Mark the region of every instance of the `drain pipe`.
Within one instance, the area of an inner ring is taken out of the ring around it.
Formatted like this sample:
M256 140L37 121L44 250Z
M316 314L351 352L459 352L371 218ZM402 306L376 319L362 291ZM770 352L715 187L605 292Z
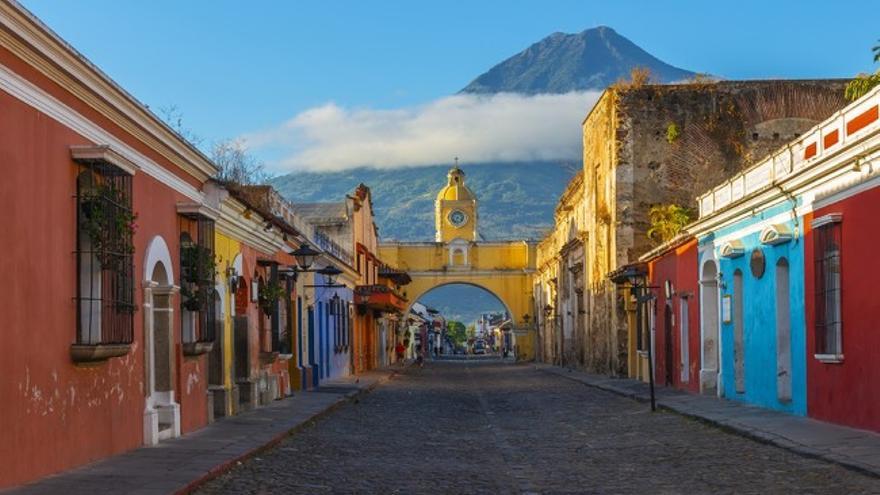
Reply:
M796 209L797 209L797 200L792 193L784 189L779 183L773 185L781 192L781 194L784 196L792 203L791 210L792 218L794 225L794 241L798 242L800 235L800 226Z

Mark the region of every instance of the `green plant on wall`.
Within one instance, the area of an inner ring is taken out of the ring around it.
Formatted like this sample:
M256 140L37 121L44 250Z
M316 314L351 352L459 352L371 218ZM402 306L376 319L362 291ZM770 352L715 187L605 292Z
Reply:
M648 237L655 242L659 244L669 241L679 234L683 228L693 219L693 213L691 209L674 204L662 204L653 206L649 209L649 217L650 227L647 232Z
M850 101L857 100L866 94L872 89L880 84L880 69L872 74L860 74L846 85L845 92L845 98ZM880 61L880 44L872 48L874 55L873 59L875 63Z
M260 285L258 298L260 307L266 315L270 315L275 303L286 296L286 291L283 285L276 281L268 281L270 282Z
M681 134L680 130L676 123L670 122L667 127L666 134L666 139L669 144L672 144L677 141Z
M81 223L83 229L91 242L91 250L97 258L103 269L119 271L134 252L133 237L136 227L137 214L128 209L129 199L125 191L110 182L101 184L87 190L80 195L80 205L83 216Z
M207 307L210 291L213 290L216 268L216 263L214 255L207 247L196 244L188 244L181 247L181 302L182 308L188 311L201 311Z

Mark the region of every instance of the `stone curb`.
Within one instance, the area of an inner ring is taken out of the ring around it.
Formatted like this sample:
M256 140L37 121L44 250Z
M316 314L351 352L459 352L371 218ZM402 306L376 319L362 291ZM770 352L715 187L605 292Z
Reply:
M238 465L278 445L284 440L302 430L310 424L329 415L340 407L370 393L379 386L386 383L399 373L397 369L390 369L388 373L371 384L358 390L346 393L342 398L293 427L281 432L263 445L254 448L213 468L202 476L190 482L182 488L174 492L175 495L186 495L192 493L201 486L231 470Z
M768 431L749 428L734 422L711 418L683 407L667 403L663 398L656 398L656 405L658 409L674 413L679 415L717 428L724 431L765 444L774 446L795 453L804 457L816 459L838 465L880 479L880 471L877 467L863 464L846 457L837 456L831 453L825 452L800 444ZM575 375L566 369L547 366L535 365L536 370L576 382L580 384L616 394L646 404L651 398L645 395L605 383L593 382Z

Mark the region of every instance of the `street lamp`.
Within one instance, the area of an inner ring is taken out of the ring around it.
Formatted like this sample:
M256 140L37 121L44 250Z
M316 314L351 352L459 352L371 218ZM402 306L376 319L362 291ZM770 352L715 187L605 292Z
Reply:
M325 277L325 281L331 286L336 284L336 280L339 275L343 273L340 269L333 265L329 265L317 271L319 273Z
M295 259L300 270L301 271L308 271L320 253L307 244L303 244L298 248L290 253Z
M304 244L289 253L295 258L296 264L280 269L278 273L290 277L295 283L300 273L312 272L319 273L325 277L326 284L305 285L305 287L338 288L344 287L344 285L336 284L336 278L344 272L332 264L319 269L315 269L311 268L317 258L321 253L307 244Z
M642 335L643 304L653 299L653 294L643 292L649 289L656 289L643 282L647 274L645 270L637 266L631 265L621 270L614 273L610 277L612 281L617 284L629 283L633 294L636 300L636 329L637 335ZM649 385L650 391L651 411L656 411L653 356L653 343L649 332L647 346Z

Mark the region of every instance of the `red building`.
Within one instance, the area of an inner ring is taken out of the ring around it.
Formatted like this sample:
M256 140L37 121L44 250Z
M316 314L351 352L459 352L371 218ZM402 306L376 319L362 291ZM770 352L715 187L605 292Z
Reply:
M875 256L876 219L880 213L880 181L876 177L851 185L817 201L813 213L805 219L805 291L807 302L807 406L809 415L821 420L880 431L880 369L877 358L877 350L880 346L880 334L877 330L877 316L880 312L880 301L875 292L880 269L880 258Z
M654 337L654 361L655 383L699 393L700 352L699 303L699 289L697 280L698 254L697 241L692 236L682 235L643 256L640 260L647 264L648 284L655 299L646 303L648 327L652 329Z
M208 421L205 341L211 337L211 324L199 313L185 326L180 310L180 252L188 245L208 247L213 243L213 221L202 186L217 171L209 160L16 3L0 2L0 155L4 178L0 182L1 230L8 252L0 262L4 283L0 293L0 309L3 313L4 358L0 360L0 391L4 398L0 411L0 489L149 443L157 431L171 437L200 427Z

